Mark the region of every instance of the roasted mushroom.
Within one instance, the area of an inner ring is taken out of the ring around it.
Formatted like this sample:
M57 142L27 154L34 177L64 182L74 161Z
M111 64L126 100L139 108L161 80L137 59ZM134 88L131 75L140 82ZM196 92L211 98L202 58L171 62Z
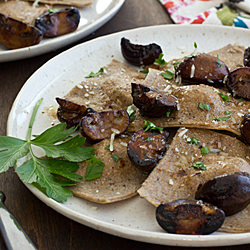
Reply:
M123 37L121 40L121 48L122 54L125 59L132 64L137 66L144 65L148 65L154 63L155 59L157 59L162 52L162 50L160 46L154 43L146 45L133 44L127 39Z
M210 204L195 200L189 199L181 199L168 203L159 205L156 210L156 217L157 221L162 228L169 233L182 234L202 235L209 234L215 231L220 228L224 221L225 217L224 212L220 209Z
M243 118L241 122L240 128L241 134L245 141L249 144L250 144L250 113L246 113Z
M244 66L250 67L250 47L248 47L247 49L246 47L244 54L244 58L243 62Z
M250 202L250 174L243 172L238 172L226 175L218 176L210 180L203 184L200 184L195 195L195 199L200 199L206 202L208 202L216 206L221 209L225 212L226 216L232 215L244 209Z
M99 141L103 139L108 138L113 134L118 135L124 132L127 128L129 124L129 117L126 111L124 110L119 110L117 111L105 111L97 113L90 113L83 117L80 123L80 127L81 133L89 139L89 141L93 141L94 142Z
M242 68L238 68L230 72L228 76L226 81L226 85L229 91L232 92L233 96L235 96L240 97L245 99L250 100L250 67L240 67Z
M79 125L80 121L85 114L95 112L93 109L89 108L88 108L84 105L80 105L78 104L65 99L57 98L56 99L57 103L58 101L59 107L57 113L58 120L63 123L65 122L67 124L67 128L68 128Z
M21 21L6 16L2 14L0 14L0 43L1 43L10 49L16 49L31 46L39 43L41 40L43 36L41 31L36 28Z
M35 20L35 27L36 27L43 32L44 37L55 37L66 34L72 32L76 30L79 24L80 20L80 14L77 8L72 7L70 8L66 8L58 11L52 12L48 12L42 15Z
M127 146L127 152L130 159L133 163L138 166L143 170L147 171L151 171L155 166L159 160L160 159L162 158L166 151L167 145L167 140L169 133L164 131L164 132L144 131L144 129L141 129L134 133L134 134L129 142Z
M150 88L141 84L131 83L132 89L133 104L140 110L142 114L147 116L154 117L158 117L165 116L167 112L176 109L178 102L177 98L173 96L161 91L157 91Z
M214 86L218 87L223 85L223 81L225 76L229 74L229 70L225 63L221 61L218 57L215 57L211 55L203 53L198 55L189 57L179 64L176 70L176 77L181 79L185 84L185 82L193 84L205 84Z

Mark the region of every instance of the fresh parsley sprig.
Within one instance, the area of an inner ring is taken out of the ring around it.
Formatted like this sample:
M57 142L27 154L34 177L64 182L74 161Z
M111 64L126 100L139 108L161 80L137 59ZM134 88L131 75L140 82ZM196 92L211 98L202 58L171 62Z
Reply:
M33 124L40 105L41 105L42 99L40 99L37 103L32 114L29 125L26 140L16 138L7 136L0 136L0 173L7 171L12 167L16 165L18 159L28 156L29 160L25 162L15 170L25 183L33 184L41 190L44 190L47 196L59 202L63 202L67 200L67 196L72 196L71 191L65 187L67 186L71 186L80 181L82 176L74 173L79 167L77 163L83 161L94 158L94 149L91 147L80 147L85 143L85 138L78 135L74 137L70 136L75 132L76 128L71 128L66 131L66 124L62 123L48 129L41 134L32 139L31 138ZM33 153L32 145L35 145L44 149L46 156L52 158L39 158ZM65 158L67 160L62 160L61 158ZM95 176L99 178L100 174Z

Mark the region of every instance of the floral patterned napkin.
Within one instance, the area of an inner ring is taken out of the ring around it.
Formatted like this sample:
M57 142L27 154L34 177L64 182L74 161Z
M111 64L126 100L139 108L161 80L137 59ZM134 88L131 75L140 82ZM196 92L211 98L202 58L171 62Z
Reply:
M178 24L209 24L222 25L233 26L237 27L250 28L250 0L193 0L159 0L166 9L174 22Z

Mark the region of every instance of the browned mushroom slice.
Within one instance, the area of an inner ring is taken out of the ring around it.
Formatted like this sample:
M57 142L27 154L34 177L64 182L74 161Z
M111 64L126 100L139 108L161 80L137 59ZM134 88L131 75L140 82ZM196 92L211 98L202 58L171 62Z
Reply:
M179 77L185 82L193 84L205 84L215 86L223 86L223 81L225 76L228 75L229 71L228 67L217 57L207 54L203 53L198 55L186 58L183 62L180 63L176 71L176 77Z
M157 59L162 52L162 50L160 46L154 43L146 45L133 44L127 39L123 37L121 40L121 49L123 57L129 62L134 65L140 66L141 65L148 65L154 63L155 59Z
M247 49L246 47L244 54L244 58L243 62L244 66L250 67L250 47L248 47Z
M41 30L45 38L46 37L55 37L72 32L76 30L79 24L80 20L80 14L77 8L71 7L72 8L67 8L54 12L48 12L44 14L37 18L35 22L35 26L40 30Z
M67 125L67 128L79 125L80 121L84 115L85 115L88 113L95 112L93 109L89 108L88 108L84 105L80 105L78 104L65 99L57 98L56 99L56 100L60 106L59 107L57 111L57 116L59 121L63 123L64 121Z
M127 146L127 152L129 157L131 161L141 168L142 170L149 171L153 169L159 160L160 159L162 158L166 151L168 134L167 132L157 133L159 132L149 131L144 131L144 129L141 129L134 133L134 134L129 142Z
M189 199L181 199L168 203L159 205L156 210L156 217L157 221L162 228L169 233L181 234L202 235L210 234L220 228L224 221L225 217L224 212L220 209L210 204L195 200Z
M42 32L36 28L30 25L26 24L21 21L8 17L2 14L0 14L0 42L10 49L16 49L31 46L37 44L41 41L42 37Z
M208 202L216 206L221 209L225 212L226 216L232 215L244 209L250 202L250 174L243 172L238 172L226 175L218 176L210 180L203 184L200 184L195 195L195 198Z
M132 89L133 104L140 110L143 115L146 115L152 117L160 117L166 115L167 112L172 110L176 108L178 102L177 98L173 96L161 91L157 91L150 88L141 84L131 83Z
M99 141L103 139L108 138L113 134L118 135L124 132L127 128L129 124L129 117L126 111L124 110L119 110L117 111L106 111L95 113L90 113L83 117L80 123L80 125L81 133L85 136L91 141Z
M236 96L250 100L250 67L240 67L242 68L238 68L230 72L228 76L226 81L226 85L230 92L232 92L233 96Z

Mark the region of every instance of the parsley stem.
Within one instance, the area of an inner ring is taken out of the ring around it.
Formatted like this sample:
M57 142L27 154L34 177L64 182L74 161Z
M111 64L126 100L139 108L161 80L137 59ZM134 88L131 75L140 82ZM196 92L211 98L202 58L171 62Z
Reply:
M29 124L27 135L27 142L30 142L31 138L32 129L36 115L41 104L43 100L43 98L41 98L36 104L33 110L33 111Z

